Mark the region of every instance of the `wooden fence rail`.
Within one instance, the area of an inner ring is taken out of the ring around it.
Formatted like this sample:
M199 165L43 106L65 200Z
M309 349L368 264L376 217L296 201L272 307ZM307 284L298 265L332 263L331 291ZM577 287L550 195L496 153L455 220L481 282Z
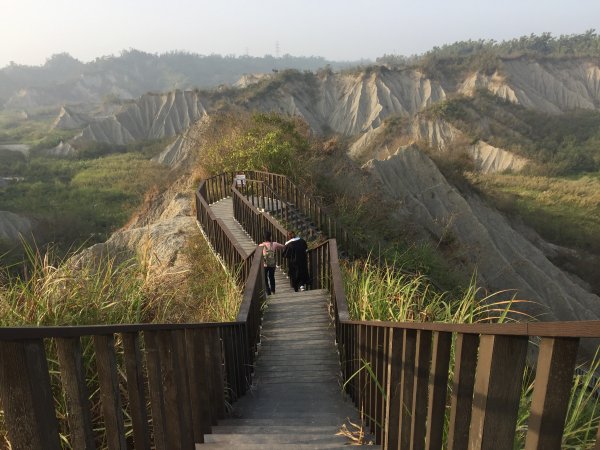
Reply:
M13 449L62 449L60 431L73 449L127 449L135 445L135 449L192 449L195 442L203 443L203 437L223 414L225 401L233 401L246 391L248 374L243 369L249 367L245 323L161 325L148 324L93 327L0 328L0 391L6 426ZM57 411L68 419L66 424L58 424Z
M286 176L262 171L249 171L247 173L249 178L264 182L273 192L277 194L282 201L292 206L307 218L320 230L329 238L333 238L337 240L342 248L350 255L362 254L365 250L359 241L355 240L341 224L330 215L317 199L306 194L300 189Z
M364 416L378 443L387 449L422 448L441 449L445 423L449 424L445 449L514 449L516 424L527 352L535 337L539 342L533 396L529 411L528 430L525 443L525 449L560 449L569 396L573 382L576 360L580 339L600 339L600 321L539 323L475 324L362 322L349 319L334 239L314 251L327 250L327 259L315 258L319 273L326 274L336 332L343 381L346 390Z
M223 174L203 181L196 194L196 215L213 249L218 252L229 271L236 274L244 292L236 323L111 325L101 326L0 328L0 397L12 449L60 449L63 444L60 435L68 437L71 448L148 449L193 449L225 413L225 405L244 395L250 383L255 351L260 338L260 311L264 297L262 257L257 251L247 256L224 225L211 211L209 205L232 195L236 219L257 242L267 229L276 240L283 242L286 231L271 216L258 210L243 188L234 186L234 174ZM524 445L526 449L560 449L580 340L600 338L600 321L541 323L476 324L360 322L350 320L340 265L336 239L329 239L308 252L313 288L329 289L331 317L335 325L343 387L364 414L366 424L385 449L440 449L444 443L447 449L513 449L521 388L527 355L534 339L538 345L534 387ZM260 172L246 172L247 178L260 180L270 209L278 207L281 201L294 204L330 236L338 236L345 245L351 245L348 235L333 229L320 206L282 176ZM600 437L594 449L600 450Z

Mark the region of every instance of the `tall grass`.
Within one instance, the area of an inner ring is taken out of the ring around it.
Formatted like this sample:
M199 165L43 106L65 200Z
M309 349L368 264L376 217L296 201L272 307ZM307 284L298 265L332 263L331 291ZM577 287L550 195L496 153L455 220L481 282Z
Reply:
M521 216L525 222L534 228L544 237L559 245L573 246L598 253L600 253L600 244L597 239L600 229L600 180L599 176L583 176L575 178L533 176L513 174L469 174L470 180L498 207L504 211Z
M16 276L5 272L4 282L0 286L0 325L5 326L30 325L76 325L149 322L165 319L164 315L172 296L165 293L159 295L151 289L143 264L134 259L119 260L117 256L106 255L98 261L91 260L81 261L77 264L67 259L55 261L52 251L41 253L38 249L26 246L27 260L21 274Z
M431 283L427 277L421 274L406 273L398 269L396 264L392 262L377 263L370 257L364 260L358 260L344 263L343 270L347 300L351 317L356 320L379 320L405 322L437 322L460 323L491 322L500 323L515 315L523 315L515 306L523 301L513 300L493 300L496 296L507 293L500 292L485 296L480 295L474 277L467 288L459 295L439 291Z
M494 300L497 295L506 295L506 291L484 296L479 293L474 276L466 289L459 295L438 291L424 275L403 273L394 263L377 263L371 258L344 263L343 271L350 316L356 320L379 320L403 322L427 322L468 323L487 322L502 323L519 317L531 320L530 316L517 310L522 300ZM564 433L562 449L590 449L596 438L596 434L600 421L600 386L593 375L600 370L600 355L596 354L595 358L581 371L582 375L574 376ZM525 372L518 417L515 448L520 449L524 446L534 385L535 368L528 366ZM362 371L380 385L369 364L363 361ZM448 388L451 393L453 368L451 363Z
M236 281L235 274L228 273L216 258L205 239L199 235L190 239L185 252L190 264L190 274L188 278L188 283L189 296L196 306L195 316L200 321L235 321L242 298L242 292Z
M188 246L195 250L188 256L196 258L192 271L158 274L151 268L149 255L127 258L122 255L104 255L97 258L82 258L77 255L58 260L52 251L42 252L35 247L25 246L26 264L18 275L5 268L0 285L0 326L51 326L132 323L163 323L235 320L241 296L233 277L225 272L200 236ZM81 341L84 364L98 448L107 448L103 438L103 422L92 338L84 337ZM63 448L69 448L66 403L62 390L55 344L47 339L46 348ZM4 418L0 410L0 448L10 448L3 422ZM117 358L124 358L117 334ZM126 414L125 423L129 435L131 431L131 420ZM121 387L125 386L124 373L119 373ZM124 390L122 396L125 407L128 400Z
M578 367L582 369L573 377L573 383L570 394L562 441L561 449L569 449L576 450L592 448L596 440L596 435L600 422L600 382L593 376L600 370L600 354L597 352L588 365ZM524 375L517 425L515 444L515 449L524 448L527 433L531 402L534 390L534 370L528 368Z

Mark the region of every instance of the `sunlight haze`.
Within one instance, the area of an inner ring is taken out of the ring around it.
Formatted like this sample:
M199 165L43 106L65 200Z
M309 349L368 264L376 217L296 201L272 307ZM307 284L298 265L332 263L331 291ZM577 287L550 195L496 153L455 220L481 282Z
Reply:
M550 32L554 35L580 33L600 25L600 2L594 0L562 1L537 1L508 0L501 3L464 0L450 2L438 0L422 3L381 0L362 1L356 0L251 1L238 0L214 1L98 0L1 0L2 8L0 31L0 68L12 62L33 65L43 64L52 54L66 52L84 62L132 48L151 53L183 50L201 54L248 55L257 56L270 55L321 56L331 60L349 60L372 59L390 53L408 55L422 53L436 46L469 39L487 39L504 40L534 33Z

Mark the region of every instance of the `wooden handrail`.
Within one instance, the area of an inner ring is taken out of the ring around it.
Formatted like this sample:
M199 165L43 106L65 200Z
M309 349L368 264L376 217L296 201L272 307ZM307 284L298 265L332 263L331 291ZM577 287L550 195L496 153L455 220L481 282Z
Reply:
M269 185L273 191L280 195L284 202L292 204L301 213L308 218L329 238L335 238L349 254L365 253L365 249L361 246L359 242L353 239L346 229L328 214L326 210L317 199L308 195L301 190L286 176L267 172L254 170L247 172L250 178L257 180L263 181Z
M135 448L150 448L150 439L156 449L193 448L224 414L225 402L231 403L245 393L251 379L255 352L260 336L260 309L265 298L262 283L264 277L260 251L247 255L221 221L211 212L210 203L232 196L235 218L257 242L268 229L276 240L284 240L286 230L268 214L258 210L233 183L234 174L222 174L203 181L196 192L197 218L214 250L220 254L229 272L239 274L238 281L243 288L242 301L235 323L94 325L90 326L0 328L0 397L13 449L45 448L60 449L60 444L47 351L56 348L62 387L66 397L72 448L89 448L98 438L91 419L87 373L83 365L83 338L93 341L96 364L95 401L101 401L108 448L125 448L125 424L120 397L119 373L126 373L129 412ZM559 448L580 340L600 339L600 321L496 324L400 323L350 320L335 237L308 251L313 288L329 289L345 390L364 414L366 425L384 448L441 448L445 422L448 426L446 448L513 449L521 386L530 337L540 341L525 449ZM289 192L278 199L287 202L286 194L300 200L306 212L317 210L286 177L262 172L246 172L247 178L262 177L265 188L274 184ZM151 410L147 408L144 385L149 387ZM451 379L452 391L446 392Z
M331 239L310 251L311 271L318 287L327 287L330 292L340 359L346 391L350 394L359 410L363 411L367 426L376 436L376 442L387 448L441 448L445 421L449 423L446 447L450 448L513 449L523 374L527 353L529 338L539 339L535 383L525 449L561 448L562 434L580 339L600 339L600 321L496 324L401 323L354 321L349 319L335 240ZM254 171L253 177L263 176L265 181L291 190L295 197L298 193L285 178ZM455 356L451 397L447 402L450 361ZM596 445L600 449L600 428ZM455 352L450 351L453 339L455 343Z
M367 325L375 327L381 327L414 330L424 330L438 332L446 332L467 334L509 336L546 337L600 338L600 321L545 322L509 323L487 323L457 324L437 322L397 322L375 321L362 321L346 320L343 324L354 325Z

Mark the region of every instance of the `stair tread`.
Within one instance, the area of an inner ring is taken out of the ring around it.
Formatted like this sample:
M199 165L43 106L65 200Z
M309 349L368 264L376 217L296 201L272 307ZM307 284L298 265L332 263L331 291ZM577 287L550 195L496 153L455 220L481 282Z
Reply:
M249 392L232 404L233 412L241 418L220 421L211 435L207 435L207 442L197 448L242 448L267 450L272 449L347 448L348 438L334 435L348 419L359 423L359 413L342 391L338 350L335 343L335 333L329 308L329 291L322 289L294 292L283 270L279 267L275 274L277 292L267 297L261 332L261 339L256 358L253 385ZM242 249L249 253L255 249L256 245L232 216L232 198L211 205L216 215L222 218ZM306 239L320 234L314 222L289 208L287 219ZM278 205L265 204L260 197L254 196L253 201L270 209L277 209ZM272 210L270 215L275 218L284 216L280 211Z

